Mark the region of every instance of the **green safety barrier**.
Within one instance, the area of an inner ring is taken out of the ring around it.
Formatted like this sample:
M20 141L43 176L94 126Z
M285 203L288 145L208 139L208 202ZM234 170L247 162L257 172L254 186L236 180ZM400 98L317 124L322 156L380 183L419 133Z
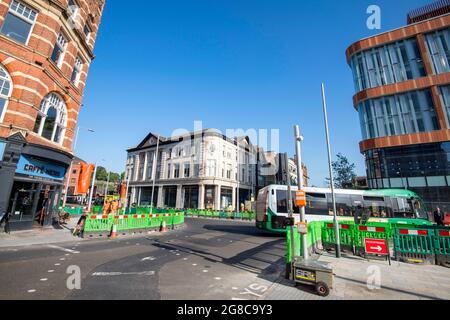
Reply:
M215 218L220 218L220 214L219 211L213 211L212 213L212 217Z
M242 213L240 212L235 212L234 214L234 218L237 219L242 219Z
M445 228L441 227L434 231L435 232L433 244L434 246L436 258L436 264L446 266L448 267L450 264L450 227Z
M100 232L107 231L111 230L112 224L111 216L105 216L89 215L86 219L85 223L84 230L85 233L94 232Z
M355 225L347 222L346 221L339 222L339 231L341 250L353 250L353 238L355 230ZM321 238L324 249L335 249L336 241L336 237L335 226L333 222L323 222L321 233Z
M95 214L102 213L103 211L103 207L101 206L93 206L91 210L91 213Z
M287 250L286 259L286 263L291 263L293 260L293 256L302 256L302 239L301 235L298 231L297 227L295 226L293 231L295 252L293 252L291 245L291 233L290 228L287 228L286 233L286 240ZM321 241L321 233L323 222L321 221L315 221L308 224L307 245L308 250L310 251L314 248L316 248Z
M388 245L391 237L391 233L389 224L383 223L373 223L365 225L354 225L353 244L356 251L360 252L365 250L365 246L364 239L368 238L371 239L382 239L386 240Z
M433 241L435 234L433 228L396 228L394 232L394 250L396 259L408 262L428 262L433 263L434 261L435 250Z

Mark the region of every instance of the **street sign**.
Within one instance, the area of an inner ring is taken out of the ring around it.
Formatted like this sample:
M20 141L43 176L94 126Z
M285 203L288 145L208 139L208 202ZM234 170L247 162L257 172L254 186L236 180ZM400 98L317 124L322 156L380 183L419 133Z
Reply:
M306 205L306 195L305 191L301 190L297 190L296 193L295 203L297 207L305 207Z
M308 226L306 222L298 222L297 225L298 233L303 234L308 234Z
M389 254L387 246L387 243L385 239L372 239L366 238L365 240L364 238L365 246L365 252L371 254L384 255L388 256Z

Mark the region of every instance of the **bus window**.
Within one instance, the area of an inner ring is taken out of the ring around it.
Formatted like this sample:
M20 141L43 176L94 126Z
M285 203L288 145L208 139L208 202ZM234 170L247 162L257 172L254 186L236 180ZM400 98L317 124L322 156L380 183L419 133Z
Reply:
M335 196L337 215L340 216L353 216L352 209L352 201L350 195L339 194L335 195ZM332 200L330 196L330 202L329 207L331 212L333 209Z
M306 193L307 206L306 207L306 214L321 215L329 215L328 203L327 199L326 194L320 193Z
M285 190L277 190L276 193L277 209L277 213L286 213L288 212L287 203L287 191Z
M394 201L392 202L397 202L397 206L394 209L394 210L393 214L395 218L415 218L415 214L413 209L412 202L407 200L406 198L397 198L392 200Z

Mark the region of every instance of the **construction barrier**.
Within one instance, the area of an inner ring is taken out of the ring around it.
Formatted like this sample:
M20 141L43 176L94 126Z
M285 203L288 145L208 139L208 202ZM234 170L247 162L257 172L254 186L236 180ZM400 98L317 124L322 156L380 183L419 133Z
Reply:
M133 231L139 230L144 231L152 229L160 229L163 221L165 221L167 227L170 228L184 223L184 212L174 212L172 213L144 214L111 215L97 215L91 214L86 217L84 233L88 235L91 234L107 234L112 231L112 226L115 225L118 232Z
M435 249L436 263L437 265L448 266L450 265L450 228L448 227L446 228L440 228L435 230L435 234L433 244Z
M315 221L308 224L307 245L308 251L311 253L320 247L321 241L321 232L324 222L320 221ZM298 256L302 256L302 242L301 235L298 231L297 225L296 227L295 225L293 234L294 236L294 244L295 250L293 252L291 245L291 233L289 228L287 229L286 234L287 253L286 258L286 263L290 264L293 260L293 257Z
M398 261L422 263L427 262L433 264L435 261L434 236L435 234L433 228L396 228L394 234L394 247L395 257Z
M353 251L353 240L355 225L348 222L339 223L339 230L341 250L346 251L344 250L349 250ZM336 236L335 227L334 223L324 222L322 226L321 234L321 238L323 249L328 250L334 250L336 243Z

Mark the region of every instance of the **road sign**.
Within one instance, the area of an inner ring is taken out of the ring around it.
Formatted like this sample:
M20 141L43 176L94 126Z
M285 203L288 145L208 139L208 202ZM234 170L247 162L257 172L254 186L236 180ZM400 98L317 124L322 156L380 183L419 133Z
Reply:
M389 255L386 239L372 239L366 238L365 240L364 238L365 245L365 249L366 253L372 254L383 255Z
M308 226L306 222L299 222L297 223L298 233L303 234L308 234Z
M299 191L296 191L295 203L297 207L305 207L306 205L306 195L305 191L301 190L297 190Z

